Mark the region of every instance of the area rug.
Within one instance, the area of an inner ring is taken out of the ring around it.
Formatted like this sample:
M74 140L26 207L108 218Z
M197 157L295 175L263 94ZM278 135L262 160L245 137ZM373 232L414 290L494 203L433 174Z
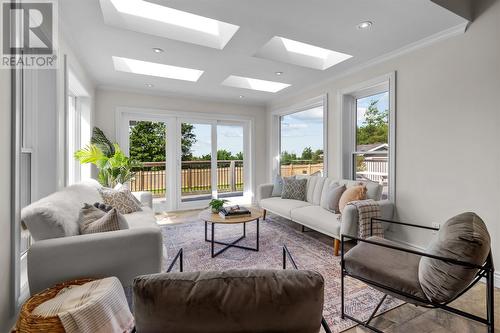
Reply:
M179 249L183 247L184 257L184 271L241 269L248 268L263 268L280 269L282 264L282 246L286 245L300 269L306 269L318 271L325 279L325 293L324 316L333 332L341 332L354 326L355 322L340 319L340 257L334 257L332 247L284 223L277 217L269 217L264 221L260 221L260 237L259 252L249 251L236 248L230 248L215 258L210 257L210 243L204 241L204 223L198 219L194 219L177 224L162 226L164 240L168 253L165 265L171 261ZM364 320L368 318L383 294L354 279L346 278L346 312ZM216 224L215 229L215 239L226 242L238 238L242 233L242 225L224 225ZM254 222L247 224L247 237L238 244L254 247L256 230ZM380 314L404 303L394 298L388 297L379 311Z

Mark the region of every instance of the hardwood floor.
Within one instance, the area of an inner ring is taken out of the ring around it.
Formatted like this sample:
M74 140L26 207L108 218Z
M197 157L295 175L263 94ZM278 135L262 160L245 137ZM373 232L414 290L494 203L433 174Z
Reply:
M429 309L407 304L404 305L380 315L373 319L372 325L388 333L487 333L487 328L483 325L439 309ZM485 301L486 295L485 284L480 283L450 305L479 316L485 317ZM194 210L181 212L167 213L157 215L160 224L182 223L190 221L197 220L199 211ZM500 333L500 292L500 288L495 288L495 332ZM308 231L308 235L314 237L328 245L333 247L333 242L331 238L314 231ZM372 332L370 329L357 326L343 332L350 333ZM286 223L294 228L301 229L299 225L288 220Z

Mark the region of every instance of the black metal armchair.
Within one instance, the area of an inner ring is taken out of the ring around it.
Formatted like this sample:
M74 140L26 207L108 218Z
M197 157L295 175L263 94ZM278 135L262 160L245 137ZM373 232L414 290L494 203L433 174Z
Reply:
M431 308L439 308L487 325L489 333L494 333L494 269L490 246L490 238L485 226L481 219L475 213L463 213L447 221L440 230L436 228L382 219L372 219L372 221L379 221L408 227L439 231L438 237L425 252L415 250L382 238L372 237L365 239L342 234L341 257L341 316L356 322L376 332L383 332L370 324L386 297L390 295L416 305ZM368 320L362 321L345 313L344 306L344 281L345 275L357 279L384 293L383 297L375 308ZM449 304L464 294L482 278L486 278L486 287L487 317L483 318L450 306ZM346 253L343 245L346 240L356 240L358 244ZM453 246L468 241L460 251L447 251L446 244ZM444 271L448 276L439 276L439 271ZM464 254L459 257L456 256L462 249Z

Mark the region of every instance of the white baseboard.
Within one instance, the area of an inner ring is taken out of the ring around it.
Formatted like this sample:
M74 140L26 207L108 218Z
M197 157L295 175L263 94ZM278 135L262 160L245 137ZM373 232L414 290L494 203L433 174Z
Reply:
M422 252L425 251L425 248L421 246L420 246L404 241L393 238L387 238L393 241L397 242L401 244ZM500 288L500 272L496 271L494 274L494 285L496 288ZM481 279L481 282L486 283L485 278ZM388 237L389 236L394 236L389 233Z

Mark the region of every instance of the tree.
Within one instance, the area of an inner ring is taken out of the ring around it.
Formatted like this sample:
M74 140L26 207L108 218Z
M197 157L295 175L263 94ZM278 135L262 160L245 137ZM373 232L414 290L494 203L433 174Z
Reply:
M357 130L357 144L388 143L388 110L380 111L377 106L378 100L372 100L365 113L365 119L363 123Z
M130 128L130 134L129 138L130 146L130 157L141 162L156 162L165 161L166 133L166 125L162 122L136 121ZM196 140L196 136L193 132L193 125L189 124L183 123L181 129L181 142L182 160L192 160L192 154L191 149Z
M306 147L305 149L304 147L301 157L302 160L312 160L313 154L312 148L310 147Z

